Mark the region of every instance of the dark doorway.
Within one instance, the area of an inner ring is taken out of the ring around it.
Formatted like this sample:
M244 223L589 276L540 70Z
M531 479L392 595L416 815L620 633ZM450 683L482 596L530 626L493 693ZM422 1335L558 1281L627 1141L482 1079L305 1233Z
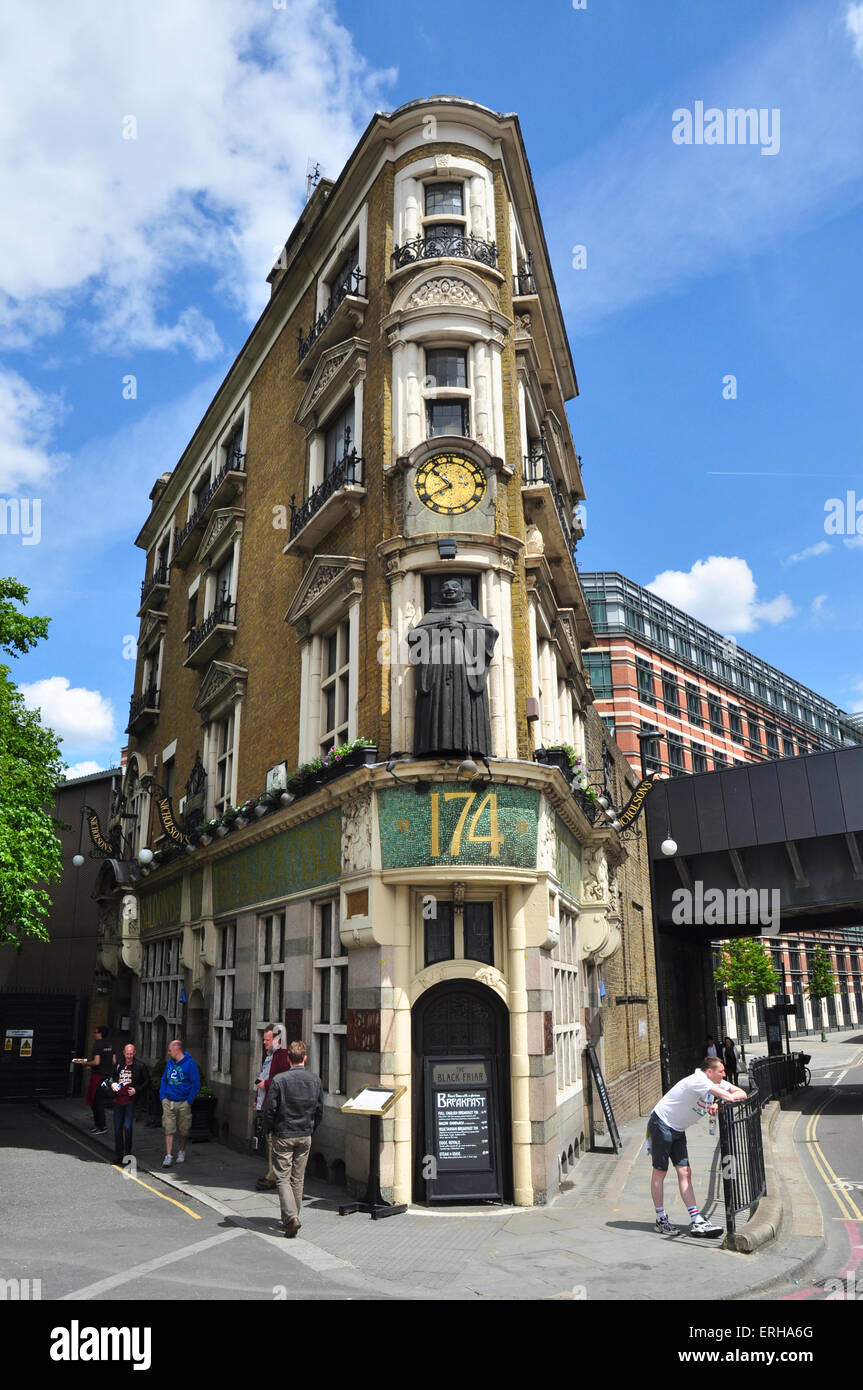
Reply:
M413 1008L413 1116L414 1200L431 1203L512 1201L512 1157L509 1066L509 1021L507 1008L494 992L472 981L460 980L437 985L422 995Z

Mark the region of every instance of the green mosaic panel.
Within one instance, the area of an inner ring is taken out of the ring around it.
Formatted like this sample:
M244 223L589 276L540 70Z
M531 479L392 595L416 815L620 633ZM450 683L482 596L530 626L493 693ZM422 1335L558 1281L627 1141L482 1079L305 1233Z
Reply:
M178 880L150 892L139 892L139 920L141 933L153 931L159 928L175 926L179 924L181 917L182 893L182 881Z
M190 875L190 917L192 921L200 919L202 914L202 905L204 872L201 868Z
M539 791L509 786L484 787L475 791L464 783L435 783L431 792L418 795L411 789L389 788L379 792L377 797L382 863L384 869L438 864L536 867Z
M556 866L557 876L562 889L572 895L577 895L580 882L580 858L576 841L571 833L560 818L556 816Z
M214 914L219 915L256 902L282 897L338 880L341 872L341 819L338 811L332 811L215 863L212 872Z

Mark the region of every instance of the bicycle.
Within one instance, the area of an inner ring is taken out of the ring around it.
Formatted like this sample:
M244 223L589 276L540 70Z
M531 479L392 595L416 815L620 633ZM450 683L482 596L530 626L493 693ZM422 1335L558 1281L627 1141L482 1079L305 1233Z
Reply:
M795 1055L795 1087L802 1088L808 1087L811 1083L811 1072L807 1064L811 1061L811 1054L799 1053Z

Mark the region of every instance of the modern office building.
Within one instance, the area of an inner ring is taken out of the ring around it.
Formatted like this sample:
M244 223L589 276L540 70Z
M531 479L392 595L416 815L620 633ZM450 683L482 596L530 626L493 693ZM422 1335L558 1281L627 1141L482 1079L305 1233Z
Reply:
M656 766L669 775L701 774L738 764L793 757L821 750L863 743L863 722L765 661L619 573L581 571L580 575L598 644L583 653L599 713L633 767L640 770L642 746L647 767ZM790 1022L791 1030L798 1033L851 1027L863 1022L863 954L858 931L785 935L770 944L775 966L786 971L787 993L800 1003ZM828 951L839 987L835 999L811 1003L805 992L808 952L818 942ZM763 1003L752 1001L739 1019L732 1004L727 1005L726 1023L732 1036L765 1037Z
M360 1189L369 1170L369 1120L341 1108L364 1084L405 1089L383 1122L381 1185L394 1200L544 1202L602 1123L586 1079L585 1046L593 1041L619 1116L650 1112L659 1083L656 991L644 837L616 831L595 798L604 793L619 808L637 780L594 714L581 651L596 642L573 557L583 485L564 406L578 391L518 118L443 96L375 115L339 178L318 183L270 276L271 298L176 465L158 477L137 543L146 554L138 659L121 807L131 843L122 862L107 860L97 891L113 903L115 940L134 977L132 1013L139 1050L151 1062L181 1032L219 1098L219 1131L229 1143L247 1144L263 1027L277 1017L306 1042L326 1093L325 1120L314 1141L313 1168Z

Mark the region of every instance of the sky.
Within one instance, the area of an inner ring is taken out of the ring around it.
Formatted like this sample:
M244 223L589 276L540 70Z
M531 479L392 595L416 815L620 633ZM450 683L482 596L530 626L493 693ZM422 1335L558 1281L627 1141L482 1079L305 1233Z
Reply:
M30 586L30 611L52 617L49 640L11 666L27 700L60 735L71 776L117 763L131 694L143 553L134 546L155 477L173 467L269 295L265 277L303 206L309 161L336 178L373 113L440 92L519 114L580 387L568 411L588 493L580 568L622 571L848 710L863 710L863 470L861 466L863 303L863 4L853 0L728 0L720 7L665 0L542 0L529 9L510 0L412 7L386 0L83 0L48 3L0 10L0 417L0 571ZM740 107L760 113L750 141L728 113Z

